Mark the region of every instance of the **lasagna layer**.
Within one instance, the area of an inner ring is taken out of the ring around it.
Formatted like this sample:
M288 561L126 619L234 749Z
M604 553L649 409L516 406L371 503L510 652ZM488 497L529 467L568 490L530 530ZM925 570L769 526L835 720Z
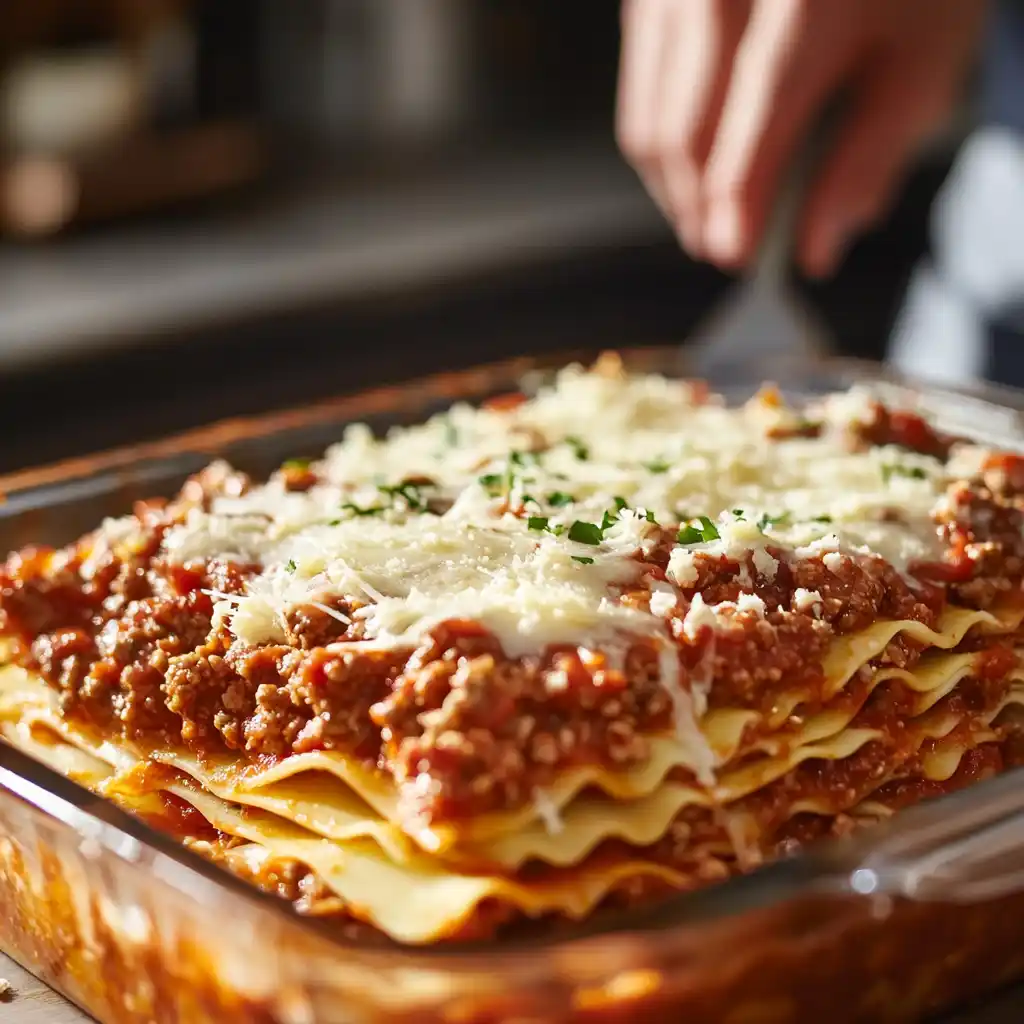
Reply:
M480 408L459 407L381 438L355 426L321 460L289 462L261 485L219 462L189 481L174 499L148 501L64 549L17 552L0 568L0 628L7 666L0 670L0 727L5 738L307 912L408 943L496 935L527 920L563 921L719 880L826 835L836 835L999 771L1018 760L1024 612L1024 461L943 435L913 412L887 408L859 389L791 410L773 388L732 409L698 384L629 374L607 359L592 369L568 368L551 385Z

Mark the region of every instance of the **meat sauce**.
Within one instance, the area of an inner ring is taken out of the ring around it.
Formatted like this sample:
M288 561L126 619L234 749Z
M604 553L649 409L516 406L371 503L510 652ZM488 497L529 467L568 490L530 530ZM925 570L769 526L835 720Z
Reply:
M333 608L298 606L287 616L287 643L244 647L214 621L211 593L240 593L260 567L221 560L172 565L159 555L163 535L195 508L208 508L213 496L244 494L248 479L219 464L190 480L173 501L141 503L135 510L139 536L130 555L116 555L91 537L63 551L29 549L10 558L0 571L0 627L19 663L38 673L59 692L65 714L134 740L183 742L201 753L234 750L253 758L324 749L341 750L403 783L430 776L410 811L425 820L443 821L521 805L568 767L599 762L616 771L645 763L651 734L673 729L674 711L655 643L639 638L617 663L598 653L554 646L534 657L508 658L494 636L472 622L451 621L433 628L414 649L359 650L360 627L349 625L358 600L339 598ZM919 580L913 586L886 563L845 557L827 567L820 557L779 561L771 579L747 561L699 555L694 560L697 576L666 621L677 647L680 689L705 691L710 707L744 707L768 716L784 694L813 709L825 699L823 660L835 636L864 629L878 619L913 619L934 628L947 601L983 609L1018 600L1024 565L1024 459L993 455L978 479L956 483L934 516L947 550L941 561L913 568ZM879 408L872 422L861 428L861 444L897 444L925 454L947 457L952 443L915 416ZM752 592L764 602L765 614L739 613L721 628L684 629L687 613L697 594L712 605ZM911 668L921 654L919 643L897 636L872 665ZM640 560L651 579L664 579L674 532L666 530L662 541ZM312 484L306 464L293 464L282 477L287 488L301 490ZM813 611L796 607L796 591L814 591L822 600ZM621 596L624 603L647 601L646 594Z

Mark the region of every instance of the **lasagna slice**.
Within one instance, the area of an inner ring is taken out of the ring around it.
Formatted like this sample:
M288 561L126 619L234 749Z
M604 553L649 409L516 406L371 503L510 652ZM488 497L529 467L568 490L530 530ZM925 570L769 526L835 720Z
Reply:
M262 485L218 462L188 482L173 500L146 502L63 550L30 549L10 556L0 573L0 735L296 907L377 939L411 943L497 937L522 926L544 927L720 881L815 840L868 826L908 805L970 784L1021 761L1024 459L942 435L915 412L888 408L859 388L792 410L772 387L734 408L697 383L633 374L607 358L592 368L570 367L537 393L449 411L381 438L356 425L318 461L290 461Z

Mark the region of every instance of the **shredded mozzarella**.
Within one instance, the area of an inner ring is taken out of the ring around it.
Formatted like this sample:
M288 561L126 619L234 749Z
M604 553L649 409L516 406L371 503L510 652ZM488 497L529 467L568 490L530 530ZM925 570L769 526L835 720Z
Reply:
M308 603L342 621L359 623L363 646L390 647L415 644L424 631L447 619L471 619L490 629L511 657L534 655L553 643L597 647L614 660L641 636L671 649L669 627L680 589L697 584L699 554L738 562L741 587L775 579L782 560L818 556L835 572L843 558L866 550L883 556L902 572L916 559L933 559L941 550L929 517L949 480L941 461L890 447L851 451L840 433L827 428L819 437L771 438L767 427L797 421L771 394L734 409L697 393L689 385L659 376L593 372L572 366L528 400L506 412L458 405L418 426L394 428L384 438L357 424L313 467L319 482L306 492L288 492L282 474L246 494L216 498L208 511L196 509L163 539L163 555L180 564L219 556L262 566L241 594L217 596L216 620L249 645L284 640L289 609ZM759 598L745 592L730 609L709 607L697 593L680 627L691 640L704 625L716 630L734 613L765 614ZM667 583L652 587L647 611L619 597L641 585L641 560L684 524L668 556ZM678 683L679 666L664 656L663 681L688 729L702 705L702 694L687 694ZM821 415L831 427L867 415L868 400L858 393L823 403ZM131 543L128 524L111 520L96 541L97 559L104 544ZM331 608L339 595L357 606L350 616ZM805 593L808 609L821 606Z

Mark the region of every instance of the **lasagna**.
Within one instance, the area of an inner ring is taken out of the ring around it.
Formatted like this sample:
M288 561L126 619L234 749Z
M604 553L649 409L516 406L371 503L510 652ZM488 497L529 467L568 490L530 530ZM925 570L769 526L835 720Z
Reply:
M772 386L734 407L698 383L629 372L609 357L590 368L567 367L550 384L477 407L461 406L381 437L356 424L321 459L289 461L262 484L218 462L188 481L174 499L146 501L62 550L34 548L11 555L0 572L0 735L255 885L368 940L417 944L500 938L522 928L554 929L612 907L633 906L720 881L817 840L869 826L911 804L974 783L1021 761L1024 458L944 435L913 410L889 407L860 387L791 408Z

